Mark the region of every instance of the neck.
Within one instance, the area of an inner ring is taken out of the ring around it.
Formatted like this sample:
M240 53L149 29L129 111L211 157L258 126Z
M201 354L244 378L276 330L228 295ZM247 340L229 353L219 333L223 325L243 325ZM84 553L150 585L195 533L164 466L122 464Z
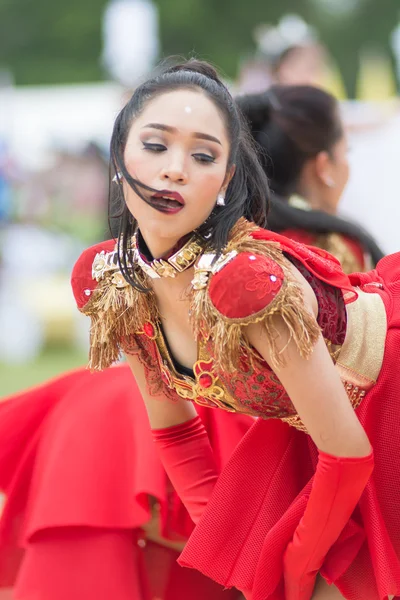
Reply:
M160 238L156 239L153 237L147 236L146 233L141 231L141 234L146 244L148 250L150 254L149 258L154 259L158 259L162 258L167 257L174 252L175 248L179 247L179 239L173 240Z
M165 278L175 278L180 274L191 268L197 259L204 250L204 244L202 240L192 232L181 238L175 246L169 249L168 254L164 253L156 259L148 247L140 229L136 234L134 242L136 246L136 259L140 268L152 279Z
M328 205L320 199L324 196L323 195L318 187L304 186L300 185L296 193L304 199L309 205L311 209L333 214Z
M168 305L174 305L176 309L176 301L178 297L181 301L184 298L185 294L189 289L194 276L194 266L185 271L177 274L175 278L166 278L154 279L150 282L161 308Z

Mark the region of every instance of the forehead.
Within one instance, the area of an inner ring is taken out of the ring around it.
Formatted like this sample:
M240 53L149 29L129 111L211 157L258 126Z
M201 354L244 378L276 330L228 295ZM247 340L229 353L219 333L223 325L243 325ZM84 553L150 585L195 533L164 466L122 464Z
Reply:
M228 138L225 123L223 117L212 100L207 97L202 91L190 90L182 89L161 94L150 100L132 126L142 127L149 123L161 123L176 128L182 133L201 132L218 137L222 141L228 142Z

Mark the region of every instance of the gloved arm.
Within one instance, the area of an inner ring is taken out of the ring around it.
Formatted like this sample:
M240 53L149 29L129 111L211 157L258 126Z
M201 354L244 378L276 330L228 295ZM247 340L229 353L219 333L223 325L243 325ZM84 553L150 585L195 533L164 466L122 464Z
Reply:
M207 433L200 417L196 416L192 419L180 424L165 428L152 430L153 438L158 448L161 460L172 484L189 513L194 523L198 522L209 500L218 476L217 468Z
M373 453L363 457L338 457L319 451L319 459L310 495L305 512L285 553L284 560L285 600L309 600L312 595L317 575L329 550L339 536L348 521L358 502L373 470Z

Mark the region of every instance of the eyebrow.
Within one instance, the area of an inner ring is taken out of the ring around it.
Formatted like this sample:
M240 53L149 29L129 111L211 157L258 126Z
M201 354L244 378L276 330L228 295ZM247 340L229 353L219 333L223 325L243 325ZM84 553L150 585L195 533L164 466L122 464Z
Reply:
M150 128L168 132L171 133L176 133L177 129L174 127L159 123L149 123L142 128ZM200 139L211 141L217 143L222 146L222 145L219 139L211 135L205 133L199 132L193 132L193 137Z

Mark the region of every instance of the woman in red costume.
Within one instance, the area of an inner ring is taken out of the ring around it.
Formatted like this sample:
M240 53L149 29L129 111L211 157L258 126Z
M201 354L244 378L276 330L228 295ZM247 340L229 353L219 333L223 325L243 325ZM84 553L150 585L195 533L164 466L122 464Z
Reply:
M6 481L0 482L8 490L8 503L1 522L0 563L8 565L1 572L1 585L12 585L17 578L16 594L22 598L28 597L34 584L42 596L55 597L62 588L64 595L78 599L89 588L97 600L101 593L111 593L105 581L96 576L96 570L106 559L106 552L119 557L118 546L124 547L128 578L117 578L116 571L121 569L109 561L105 576L119 585L113 592L114 597L127 594L134 600L146 599L149 595L166 598L212 595L214 599L238 594L226 592L196 571L179 568L176 559L193 527L184 509L176 510L177 497L168 510L167 498L172 494L151 440L147 417L142 401L132 384L128 365L90 377L84 370L78 370L27 392L22 392L0 406L0 473L8 473ZM274 110L266 94L240 98L240 105L253 127L253 133L272 160L263 165L274 189L288 189L289 182L296 188L304 157L295 142L300 110L292 110L295 103L303 107L302 120L311 120L311 114L320 115L302 132L302 139L320 140L320 150L327 139L336 140L340 128L334 99L315 88L294 88L291 95L275 87L276 98L282 104L279 124L270 114ZM237 415L226 423L228 414L198 407L218 459L223 465L251 422L251 417ZM341 159L333 163L326 156L324 168L335 169L334 176L344 184L347 170L341 137L336 143ZM107 519L100 515L118 499L125 498L126 513L117 517L109 509ZM340 195L342 189L325 187L321 181L317 191L323 205L328 197ZM18 541L28 548L21 566L10 558L17 551ZM305 197L309 189L315 198L316 179L302 178ZM264 128L274 126L274 139L257 133L262 118ZM273 226L277 208L274 203L268 218L269 226ZM15 521L25 520L24 533L15 528ZM300 171L283 168L288 163L298 165ZM108 532L109 545L97 543ZM317 211L311 212L323 217L322 225L326 228L326 215ZM100 437L104 457L100 456L97 442ZM286 232L289 237L300 235L297 230ZM97 470L91 467L96 452ZM87 548L84 560L78 549ZM115 522L124 525L115 533ZM308 159L316 163L321 159L316 156ZM286 152L288 159L283 165L282 156ZM95 419L87 419L95 409ZM293 213L309 214L292 208ZM140 446L140 459L135 449ZM10 443L19 450L13 452ZM99 493L100 484L105 490Z
M267 181L235 103L213 69L204 63L190 62L168 70L140 86L116 119L111 144L112 167L115 172L114 205L120 224L118 240L101 243L84 252L74 267L72 283L77 305L91 320L91 369L107 368L124 351L144 400L163 465L196 526L180 558L180 564L196 569L226 587L236 587L252 600L383 599L400 593L400 517L396 499L400 488L398 419L399 407L398 349L400 341L400 254L384 258L371 273L346 276L333 256L259 227L265 223ZM204 406L260 417L239 444L225 467L220 471L207 436L191 401Z
M8 503L1 522L0 555L1 576L0 585L13 585L17 577L17 593L21 598L29 597L33 581L41 595L57 596L61 588L68 597L79 598L89 586L97 600L108 586L96 576L98 565L106 560L107 545L96 543L105 530L117 556L117 547L124 544L126 563L130 565L129 579L117 578L116 571L119 567L108 562L107 577L119 585L113 596L127 595L133 600L147 599L148 595L166 598L179 597L226 597L230 594L195 571L179 568L176 559L193 527L184 510L176 511L177 497L168 511L166 498L172 494L151 440L147 417L142 401L133 388L128 365L90 377L84 370L78 370L27 392L22 392L0 406L0 473L8 473L7 479L0 482L8 491ZM347 177L345 143L335 100L325 92L305 86L287 88L275 87L273 92L238 98L240 106L251 126L253 135L263 149L262 162L273 190L278 190L285 200L295 192L320 203L322 209L334 211ZM351 240L361 260L367 247L374 257L374 246L369 237L355 226L318 210L300 210L274 197L268 217L268 226L277 231L289 228L284 234L296 240L328 247L342 262L344 268L355 270L356 258L341 241L343 231L352 236ZM241 414L229 419L227 413L210 411L200 406L201 414L219 461L223 465L251 422L251 418ZM124 498L129 510L117 520L124 525L123 532L114 533L115 516L100 518L105 506L114 504L117 498ZM28 549L20 570L19 562L9 558L15 553L24 556L17 548L19 541ZM14 529L17 519L26 521L25 534ZM328 175L334 178L335 186L331 187L322 179ZM105 458L99 456L97 442L100 437ZM135 449L139 444L145 459L139 460ZM68 450L84 440L77 453ZM98 494L100 476L106 491ZM99 468L92 470L93 451ZM110 464L112 468L113 486L107 486L110 476ZM86 420L94 408L97 419ZM45 515L42 509L42 499L47 495ZM125 424L126 438L121 433L120 422ZM69 576L74 557L74 580ZM42 565L50 565L41 570L38 566L39 557ZM124 459L127 453L132 457L130 463ZM74 486L68 479L74 473ZM35 486L25 484L34 479Z
M274 86L267 92L239 97L237 101L250 126L252 134L261 150L260 159L268 178L273 193L267 225L270 229L302 243L323 248L338 258L345 273L369 270L383 257L383 253L370 235L357 225L337 216L338 205L348 180L349 168L347 156L348 148L338 104L334 97L319 88L303 85L289 86Z
M146 600L150 597L167 598L237 598L234 590L227 592L197 571L179 568L176 559L193 527L166 478L152 443L145 408L132 383L128 365L91 376L79 369L0 404L0 473L6 473L0 484L8 493L8 500L0 526L0 586L11 586L17 580L16 595L28 599L34 587L43 599L59 597L62 592L68 598L89 600L87 589L97 600L112 593L115 599ZM240 106L252 126L252 132L271 160L262 162L273 189L282 191L302 191L304 197L320 198L322 208L338 199L347 176L344 140L335 102L330 96L313 87L277 88L274 96L263 94L239 98ZM268 218L268 226L275 230L290 227L285 234L300 241L327 246L343 261L343 267L354 270L356 262L338 232L349 233L360 258L364 255L362 248L375 249L369 238L355 226L318 210L300 210L274 198ZM252 421L247 415L230 416L225 412L198 408L212 443L216 459L223 466ZM328 187L319 175L322 160L322 176L327 173L335 179L335 188ZM99 564L108 564L103 580L97 576ZM119 576L122 563L130 567L123 570L124 577ZM123 514L114 514L122 506L126 507ZM16 522L24 522L24 528L15 527ZM308 145L308 154L305 158L304 144ZM119 557L112 563L108 556ZM27 551L17 550L19 544Z

